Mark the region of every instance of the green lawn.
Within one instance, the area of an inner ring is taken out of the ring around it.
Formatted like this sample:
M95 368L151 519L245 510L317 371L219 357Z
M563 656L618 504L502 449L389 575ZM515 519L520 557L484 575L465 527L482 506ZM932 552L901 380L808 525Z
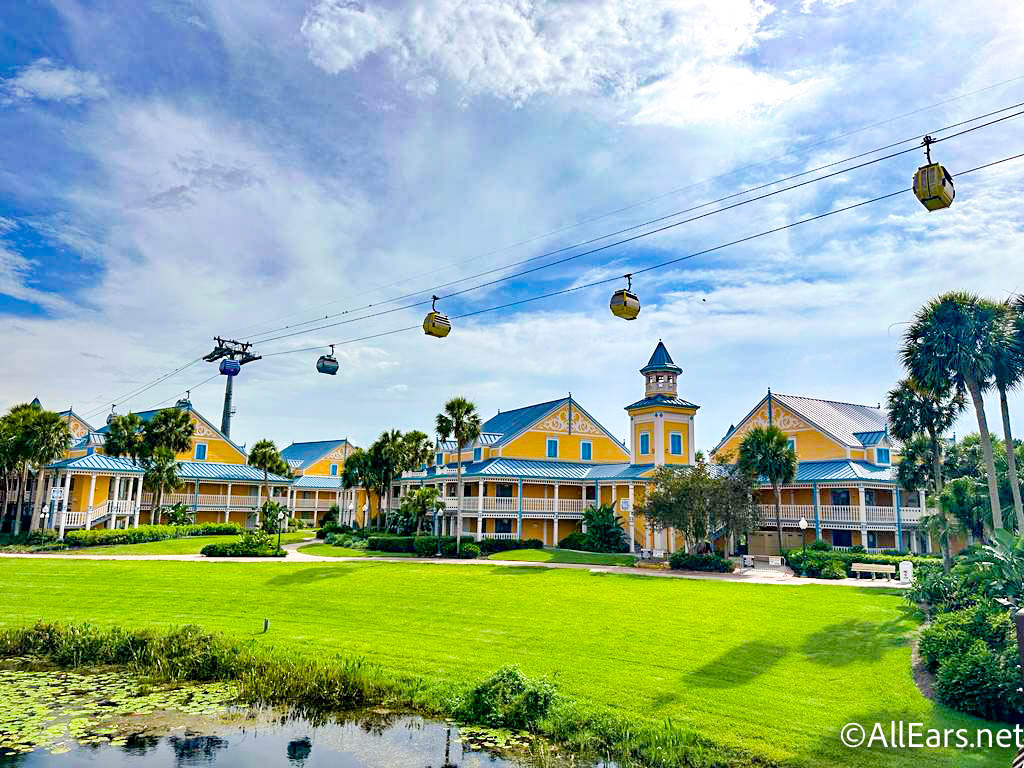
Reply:
M203 547L211 543L227 543L237 540L238 536L195 536L141 543L80 548L71 550L64 550L61 554L76 555L149 555L172 554L199 554ZM282 534L281 541L285 544L310 538L314 535L312 531L295 531Z
M528 674L553 674L562 692L638 718L666 719L793 766L951 768L1010 765L1009 752L847 750L839 744L838 731L844 723L904 720L941 728L976 727L981 721L955 714L924 699L912 681L907 635L918 625L901 598L890 591L823 585L794 587L595 573L584 570L366 562L248 564L196 562L100 561L65 559L0 559L0 625L21 625L41 620L90 621L100 625L166 626L189 623L326 660L336 651L361 654L394 671L434 681L475 681L505 663L519 663ZM261 635L263 617L270 618L270 633Z
M628 554L607 554L558 549L554 548L522 549L505 551L490 555L487 559L496 560L506 560L540 562L589 564L602 565L633 566L635 562L635 556Z
M304 554L331 557L415 557L415 553L398 553L371 551L363 549L356 549L331 545L321 542L304 545L299 550Z

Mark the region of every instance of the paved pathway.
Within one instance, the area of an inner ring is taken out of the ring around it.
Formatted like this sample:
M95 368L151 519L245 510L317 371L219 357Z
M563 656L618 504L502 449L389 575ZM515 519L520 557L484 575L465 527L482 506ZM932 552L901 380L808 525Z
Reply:
M869 588L909 588L894 580L862 580L858 579L828 580L797 577L790 569L764 568L742 569L729 574L659 570L647 568L602 565L485 559L473 560L442 558L400 558L380 556L360 557L331 557L312 555L300 552L299 548L315 540L309 540L282 545L287 554L285 558L208 558L198 554L132 555L103 555L47 553L0 553L0 557L35 559L71 559L130 561L144 560L200 562L301 563L357 563L378 562L475 566L519 567L585 570L589 572L667 578L675 578L799 586L815 584Z

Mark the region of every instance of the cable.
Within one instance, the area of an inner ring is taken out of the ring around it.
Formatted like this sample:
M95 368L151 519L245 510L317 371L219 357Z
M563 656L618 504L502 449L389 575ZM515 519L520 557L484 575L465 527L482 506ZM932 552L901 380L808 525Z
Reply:
M112 406L123 404L177 374L185 370L204 359L201 357L195 359L188 363L161 376L149 383L126 394L113 399ZM86 419L91 418L103 412L106 408L105 405L88 412L82 416Z
M639 269L632 270L629 274L636 275L667 267L696 257L717 251L762 237L898 196L912 190L911 186L902 189L862 201L773 228L706 249L671 259ZM509 308L614 282L620 281L623 277L617 276L594 281L538 295L453 316L451 319L461 319ZM414 325L341 341L332 342L335 347L418 329L420 325ZM957 172L953 177L960 177L1007 162L1024 158L1024 152ZM264 358L312 351L322 349L324 344L308 347L263 354Z
M397 297L330 315L261 332L253 337L253 343L264 343L350 323L425 305L431 301L425 300L318 327L267 338L258 337L290 328L308 325L320 321L427 293L432 293L468 280L485 276L632 231L787 181L889 149L920 138L916 136L788 176L775 181L753 187L695 206L668 214L625 228L551 251ZM672 224L678 226L854 170L917 150L916 146L855 165L802 182L725 206ZM628 239L577 254L495 280L438 297L445 300L464 293L580 258L630 240ZM1024 110L939 138L934 143L948 140L1024 114ZM1024 101L1004 108L941 128L930 133L933 135L1024 105ZM656 228L653 232L664 231Z
M766 165L789 157L794 152L788 151L772 158L743 166L645 199L633 204L626 206L555 229L543 234L531 237L484 253L478 256L456 262L442 269L450 269L461 264L484 258L564 232L665 198L719 179L726 178L742 171ZM973 91L956 96L883 120L875 122L799 148L797 152L801 153L886 124L1014 82L1024 79L1024 74ZM436 274L438 270L431 270L382 285L370 290L378 290L429 275ZM234 335L253 335L252 326L248 326L243 330ZM319 306L326 307L339 302L335 300ZM273 329L255 335L261 335L281 329ZM279 319L294 317L297 313L293 313ZM376 303L390 303L388 300Z
M451 298L517 278L574 260L680 226L687 223L817 182L917 150L915 146L817 177L679 221L659 227L588 250L475 285L437 297L441 300ZM295 331L259 340L258 343L267 343L344 325L430 304L431 300L424 300L358 317ZM1024 114L1024 110L964 130L933 142L946 141L1005 120ZM655 223L674 216L670 215L647 223ZM500 268L480 273L483 275L504 269Z

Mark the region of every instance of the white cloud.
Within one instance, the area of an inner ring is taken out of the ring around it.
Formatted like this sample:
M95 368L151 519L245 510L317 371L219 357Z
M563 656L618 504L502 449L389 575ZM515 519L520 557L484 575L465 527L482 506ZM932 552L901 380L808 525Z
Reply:
M49 310L67 310L67 303L58 295L40 290L30 284L37 263L18 252L7 244L0 242L0 294L21 301L40 306Z
M471 94L491 94L520 105L536 95L629 95L651 82L692 72L699 67L726 63L755 46L761 22L774 8L761 0L607 0L591 3L562 3L545 0L493 0L467 3L460 0L434 0L393 10L341 0L319 0L306 16L302 26L312 62L333 74L356 67L371 53L385 53L400 72L445 75Z
M36 100L78 103L86 100L105 98L108 94L99 77L94 73L71 68L62 68L48 58L41 58L22 69L13 77L0 81L10 100Z

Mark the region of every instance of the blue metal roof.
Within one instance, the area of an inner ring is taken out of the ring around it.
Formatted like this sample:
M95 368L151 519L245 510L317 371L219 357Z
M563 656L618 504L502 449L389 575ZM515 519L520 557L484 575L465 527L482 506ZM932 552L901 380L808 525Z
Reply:
M675 365L667 349L660 339L648 363L640 372L645 374L650 372L659 371L665 371L678 374L682 372L682 369Z
M463 478L508 477L530 479L554 479L586 481L637 478L653 469L653 465L631 465L627 463L605 464L594 464L578 462L520 459L497 457L480 462L475 462L464 468Z
M548 413L569 402L570 397L565 397L554 400L499 413L485 422L481 428L481 433L493 433L502 435L504 439L516 435L529 427Z
M326 476L304 475L295 479L291 486L297 489L323 489L336 490L341 489L341 478L337 476Z
M183 481L208 480L250 482L263 482L263 472L257 468L244 464L235 464L212 462L180 461L178 465L178 475ZM276 484L291 484L293 479L270 473L267 479Z
M300 469L321 459L327 454L336 448L347 444L346 439L309 442L293 443L285 448L280 452L282 457L292 466Z
M129 459L120 457L113 457L98 453L94 453L81 457L64 459L60 461L47 465L46 469L58 469L80 471L113 472L121 473L142 474L145 470Z
M897 483L895 468L875 465L862 461L841 459L839 460L813 461L799 462L795 482L801 484L816 482L854 481L863 480L885 483Z
M854 432L853 435L866 447L873 446L878 444L887 437L887 432L883 430L884 431L860 432Z
M692 408L696 409L701 407L683 399L662 394L657 394L645 398L630 405L626 406L625 410L629 410L646 407L657 406L670 406Z

